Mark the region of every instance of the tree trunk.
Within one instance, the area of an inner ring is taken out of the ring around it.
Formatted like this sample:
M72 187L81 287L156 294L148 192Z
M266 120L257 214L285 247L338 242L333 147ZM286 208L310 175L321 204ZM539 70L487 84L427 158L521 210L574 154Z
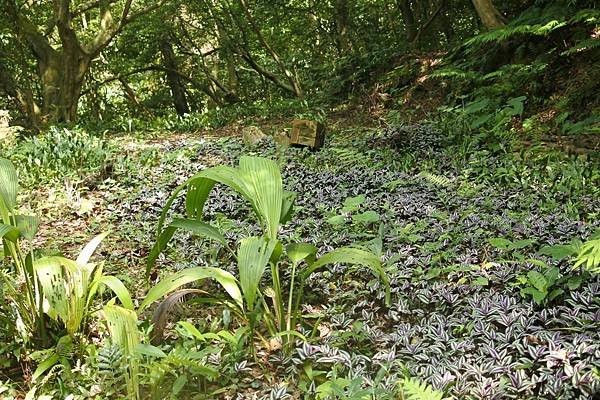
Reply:
M397 0L397 4L401 14L404 25L406 38L409 43L413 42L417 34L417 30L416 21L409 0Z
M171 90L174 106L178 115L188 114L190 111L185 88L181 82L178 75L173 71L177 71L177 66L173 49L171 43L166 40L162 40L160 44L160 49L166 70L167 81Z
M502 15L494 6L491 0L472 0L474 6L482 22L487 29L493 29L504 26L507 20Z
M40 73L42 92L42 112L44 120L47 122L69 123L77 121L77 116L78 104L85 76L89 67L90 59L79 50L64 46L62 50L53 52L47 60L39 60L38 65Z
M349 37L349 14L347 0L335 0L335 14L337 35L338 37L339 49L341 53L347 52L351 52L353 47L351 41Z
M78 105L84 80L93 59L110 43L126 24L162 5L167 0L158 0L134 13L130 13L133 0L124 0L120 18L115 19L109 8L113 1L92 1L83 11L71 10L71 0L52 0L52 12L47 24L47 31L40 31L38 23L29 19L26 12L20 10L15 0L2 0L0 8L9 22L8 26L19 39L26 43L38 65L39 82L41 87L41 118L37 118L33 123L65 122L69 123L76 121ZM83 42L75 32L73 20L80 12L86 12L93 8L99 8L99 29L91 40ZM50 41L50 37L59 38L60 46ZM29 10L39 6L27 1ZM57 35L52 36L55 31Z
M301 88L300 83L294 75L284 64L276 51L272 48L263 35L260 28L251 14L246 2L246 0L238 0L243 12L246 17L251 28L257 37L263 48L270 54L272 58L279 67L281 71L286 78L295 96L299 98L303 98L303 92Z

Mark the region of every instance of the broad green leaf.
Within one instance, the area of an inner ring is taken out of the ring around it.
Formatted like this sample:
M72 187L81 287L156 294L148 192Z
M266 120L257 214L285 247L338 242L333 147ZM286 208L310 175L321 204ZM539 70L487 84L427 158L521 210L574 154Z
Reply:
M167 357L167 354L165 353L159 348L150 344L138 343L135 347L135 353L151 357L158 358L162 358Z
M42 287L44 297L49 304L49 308L46 312L52 319L59 319L63 321L69 334L73 334L79 330L81 326L81 322L86 314L87 297L90 274L88 269L79 265L75 262L62 257L53 256L51 257L45 257L35 260L33 264L33 268Z
M518 97L509 99L506 104L512 107L511 111L511 115L520 115L523 113L524 107L524 101L528 98L525 96L520 96Z
M390 284L387 276L381 265L380 258L370 252L358 248L344 247L332 251L322 256L307 268L303 273L304 280L305 279L316 270L328 264L341 264L360 265L369 268L372 273L381 279L385 287L386 297L386 304L389 305L391 301Z
M179 321L177 324L184 330L186 331L189 336L193 337L198 340L203 342L207 339L205 337L194 325L187 321Z
M0 239L4 238L12 242L16 242L18 239L20 235L20 231L15 226L0 223Z
M353 215L352 218L354 222L367 224L372 223L378 222L380 219L380 215L376 212L370 210L360 214Z
M204 206L213 187L214 187L215 181L207 178L199 178L190 180L187 187L186 198L186 216L191 219L201 220L203 215Z
M127 386L128 398L133 399L140 399L139 386L139 362L135 356L135 351L140 341L140 334L137 325L137 315L134 311L113 305L104 305L103 312L106 319L108 328L112 342L120 347L123 354L126 358L129 371L125 376Z
M133 302L129 293L123 282L114 276L101 276L93 281L90 286L88 297L88 308L91 306L90 302L91 302L100 285L104 285L114 292L124 308L128 309L133 310L134 308Z
M554 288L556 289L552 290L548 296L548 300L549 302L553 300L564 293L564 290L560 288Z
M171 227L167 227L158 237L156 241L150 251L147 259L146 266L145 276L148 277L153 266L155 265L156 261L161 253L166 247L168 243L172 238L177 228Z
M290 221L293 215L294 209L294 202L297 195L297 192L284 191L282 200L283 199L281 211L280 224L284 224Z
M489 113L488 114L484 114L476 118L471 122L470 127L472 129L476 129L480 127L490 120L494 115L495 114Z
M278 234L279 224L282 215L283 193L283 187L282 180L279 168L274 161L265 158L244 156L240 158L240 169L250 195L248 199L254 206L265 226L267 235L271 239L276 239Z
M536 304L541 305L542 305L547 295L547 292L541 291L537 289L534 287L528 287L521 289L521 295L527 295L525 294L531 295Z
M487 278L483 277L480 276L473 280L473 284L475 285L482 286L486 286L489 284L489 280Z
M544 275L547 281L546 289L547 288L549 288L553 286L556 282L559 277L560 273L560 270L556 267L550 267L545 273Z
M294 243L286 245L286 251L287 255L294 264L298 264L305 259L309 265L313 263L317 252L317 248L313 245L308 243Z
M92 255L96 249L100 244L104 238L109 234L107 233L102 233L93 238L82 250L79 254L78 259L77 257L76 263L82 266L88 264L90 259Z
M488 106L490 102L490 98L482 98L484 99L477 100L470 103L465 106L464 111L467 113L471 114L476 113L483 110Z
M581 285L582 281L583 280L581 275L577 275L579 276L574 276L570 277L567 281L567 286L569 289L570 290L574 290L578 289Z
M546 292L548 287L548 282L545 276L540 273L536 271L530 271L527 273L528 281L529 283L538 290L542 292Z
M360 205L364 203L366 199L365 195L361 195L363 194L357 196L348 198L344 201L342 209L343 212L353 212L357 210L360 206Z
M56 364L59 360L59 355L55 353L54 353L38 365L32 376L32 381L34 382L48 370Z
M36 234L37 233L40 222L39 218L36 216L31 216L17 215L16 218L16 225L22 236L29 241L32 241Z
M238 264L240 280L240 284L247 306L250 311L254 310L255 302L259 288L260 282L275 247L278 242L277 240L270 240L264 237L250 237L242 239L238 251Z
M177 396L185 386L187 384L188 380L187 376L185 375L180 375L174 382L172 387L172 391L171 391L173 396Z
M573 245L555 245L551 246L546 246L540 249L539 254L548 256L555 260L561 260L561 259L575 255L577 252L577 247Z
M149 291L139 307L139 313L151 304L184 285L192 282L208 278L215 279L226 291L233 299L240 308L243 308L243 303L242 296L234 276L228 272L217 268L207 267L196 267L183 270L166 277L160 281L153 287Z
M218 229L206 223L200 221L180 218L175 218L169 226L174 228L186 230L194 234L199 236L203 236L215 241L223 245L227 244L225 238Z
M488 241L491 245L497 248L497 249L506 250L511 248L512 243L511 241L504 238L489 238Z
M16 207L16 203L18 188L18 179L16 170L12 162L4 158L0 158L0 211L4 210L0 215L4 213L12 214Z
M225 238L218 229L206 223L196 220L180 218L175 218L165 230L164 230L155 243L148 256L146 267L146 276L148 276L159 255L166 247L168 243L172 238L177 229L183 229L199 236L203 236L215 241L225 246L227 242Z
M346 222L346 217L342 215L335 215L333 216L328 218L327 221L330 225L340 225Z
M514 250L521 249L529 246L535 242L534 240L528 239L523 239L525 240L520 240L513 242L509 245L509 249Z

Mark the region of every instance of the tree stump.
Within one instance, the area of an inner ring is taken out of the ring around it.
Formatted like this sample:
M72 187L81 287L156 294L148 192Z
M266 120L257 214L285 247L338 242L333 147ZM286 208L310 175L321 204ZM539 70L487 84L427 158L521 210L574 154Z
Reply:
M290 140L290 144L293 145L307 146L315 149L319 149L324 145L325 133L325 128L323 124L316 121L308 120L296 119L292 121L292 130Z

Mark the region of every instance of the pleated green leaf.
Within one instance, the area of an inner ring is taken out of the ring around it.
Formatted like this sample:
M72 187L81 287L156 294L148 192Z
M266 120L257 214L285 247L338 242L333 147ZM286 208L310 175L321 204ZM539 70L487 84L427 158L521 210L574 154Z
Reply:
M222 245L226 245L226 240L219 230L209 224L196 220L180 218L175 218L163 232L155 243L149 254L146 265L146 276L149 274L151 269L154 265L159 255L166 247L168 243L172 238L177 229L184 229L196 235L205 237L215 241Z
M381 265L380 258L372 253L361 249L349 247L344 247L332 251L322 256L307 268L303 273L304 279L323 266L331 264L341 264L360 265L368 268L375 276L380 278L385 287L386 295L386 304L389 305L391 301L390 284L387 276Z
M186 198L186 213L188 218L200 220L202 219L204 206L213 187L214 187L215 181L207 178L199 178L190 180L187 187Z
M286 252L292 263L297 264L306 259L309 265L313 263L317 252L317 247L309 243L293 243L286 246Z
M177 228L171 227L167 227L159 236L153 246L149 253L146 264L146 272L145 270L146 277L148 277L152 268L155 264L158 257L161 253L166 247L168 243L172 238Z
M240 279L240 284L248 310L253 311L261 279L271 256L278 242L277 240L272 240L262 237L250 237L242 239L238 251L238 264Z
M298 193L288 191L284 191L283 196L280 220L280 224L284 224L290 221L293 215L294 209L294 202Z
M44 257L34 261L33 268L42 287L44 297L48 304L49 308L45 311L52 319L59 319L64 323L68 333L72 334L78 331L86 312L87 297L90 274L89 270L68 259L56 256Z
M18 188L18 179L16 170L13 164L8 159L0 158L0 210L4 206L6 212L13 213L16 207L16 203Z
M150 289L139 308L140 312L156 301L175 290L186 284L196 281L208 278L215 279L227 292L231 296L238 306L243 307L242 295L234 276L228 272L217 268L207 267L196 267L183 270L165 278L156 285Z
M80 265L85 265L89 263L90 258L102 241L109 233L102 233L93 238L82 250L79 254L78 259L77 257L76 263Z
M40 219L36 216L17 215L16 218L16 225L22 236L31 242L37 233L40 223Z
M186 230L194 234L199 236L203 236L215 241L223 245L226 245L226 240L219 230L211 225L200 221L188 219L178 218L173 220L170 226L175 228L182 229Z
M271 239L276 239L279 227L279 223L282 217L283 191L283 187L282 180L279 168L275 162L266 158L245 156L240 158L240 170L250 192L248 199L254 204L255 208L265 227L267 236Z
M4 238L10 241L15 242L16 242L20 235L20 230L15 227L11 225L3 224L0 223L0 239Z
M91 283L88 296L88 309L91 305L90 302L92 301L99 287L103 285L109 288L117 297L121 303L124 308L128 309L133 310L134 308L133 302L129 293L127 289L120 279L114 276L104 275L106 276L101 276L96 279Z
M129 399L140 399L139 386L139 362L136 356L136 350L140 342L140 336L137 324L137 315L134 311L113 305L104 305L103 312L107 322L107 326L111 336L112 341L121 348L122 353L127 359L128 372L126 376L127 391Z

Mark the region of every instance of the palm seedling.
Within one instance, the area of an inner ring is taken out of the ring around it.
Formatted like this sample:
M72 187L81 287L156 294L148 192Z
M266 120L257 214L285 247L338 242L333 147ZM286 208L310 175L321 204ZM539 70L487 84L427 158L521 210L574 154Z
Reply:
M252 332L260 334L255 328L258 320L263 321L270 336L286 337L299 336L296 330L304 286L307 279L311 274L329 264L348 264L366 267L384 283L386 303L390 301L389 282L378 257L363 248L353 247L339 248L316 259L317 247L306 243L288 243L285 247L279 236L280 226L291 219L295 194L284 190L280 171L276 163L266 158L245 156L239 160L239 167L217 166L201 171L176 188L163 209L158 225L157 239L149 255L146 273L149 274L159 256L178 229L183 229L211 240L224 247L236 261L238 279L228 272L219 268L196 267L186 269L164 279L150 290L141 306L145 307L159 299L167 292L172 292L171 296L177 296L177 289L183 285L203 278L215 278L232 298L224 303L250 327ZM228 186L250 204L262 229L262 235L242 238L235 252L229 245L223 233L204 219L204 208L212 188L218 183ZM167 216L175 199L185 191L186 217L174 219L166 225ZM287 286L287 298L280 268L290 268L290 281ZM270 269L271 285L265 288L261 285L266 269Z

